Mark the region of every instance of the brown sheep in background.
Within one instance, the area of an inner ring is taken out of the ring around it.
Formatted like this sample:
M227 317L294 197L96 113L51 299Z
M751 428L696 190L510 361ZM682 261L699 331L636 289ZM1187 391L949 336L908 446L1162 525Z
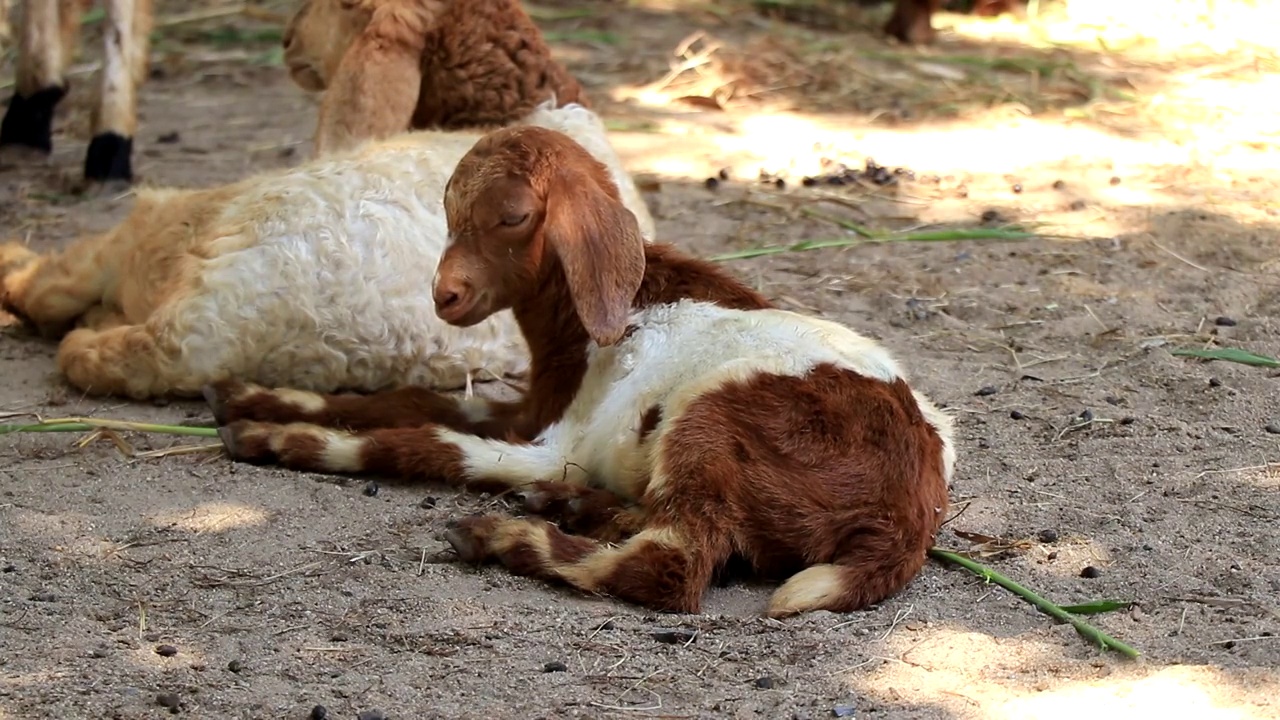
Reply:
M283 40L285 62L294 81L306 91L323 92L314 149L317 154L343 149L370 138L381 138L412 129L460 129L504 126L529 114L538 104L554 98L558 105L573 103L589 106L579 82L553 58L540 30L516 0L306 0L287 24Z

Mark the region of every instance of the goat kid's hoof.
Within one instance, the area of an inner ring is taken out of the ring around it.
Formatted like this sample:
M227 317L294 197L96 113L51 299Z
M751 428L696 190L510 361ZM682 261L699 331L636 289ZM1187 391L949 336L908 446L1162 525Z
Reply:
M444 540L449 543L461 562L480 565L488 559L488 539L498 523L498 519L490 516L475 515L450 522L444 536Z
M235 419L230 407L233 402L244 394L247 388L245 384L235 380L228 379L204 385L201 389L201 394L212 412L216 423L220 426L229 424Z
M259 465L269 464L275 457L270 445L270 435L257 429L256 423L239 421L217 427L217 433L228 455L234 460L250 464Z

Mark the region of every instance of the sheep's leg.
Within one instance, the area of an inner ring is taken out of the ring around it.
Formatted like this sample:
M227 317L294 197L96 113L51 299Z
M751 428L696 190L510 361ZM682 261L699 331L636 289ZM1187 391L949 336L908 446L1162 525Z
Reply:
M554 478L581 479L582 472L566 462L557 449L543 444L503 442L428 424L417 428L380 429L354 433L304 423L272 424L241 420L220 427L218 433L232 459L255 464L274 464L291 469L324 473L357 474L369 473L418 481L442 482L481 491L502 492L539 480Z
M491 436L502 432L489 432L491 425L504 425L502 421L514 415L519 405L472 398L450 397L425 388L409 387L368 395L348 394L322 394L287 388L269 389L258 385L230 379L207 386L202 392L220 426L243 420L280 424L301 423L352 430L370 430L388 428L412 428L431 423L470 433Z
M15 79L15 90L0 126L0 146L23 146L48 154L52 149L52 125L55 108L67 92L66 70L78 44L83 0L29 0L24 3Z
M572 534L585 536L603 542L615 543L620 542L640 531L644 526L645 515L638 507L630 506L614 493L607 490L560 482L539 481L520 493L523 506L526 511L549 520L557 520L562 528Z
M144 325L117 325L104 330L81 328L69 332L60 344L57 359L59 368L69 383L91 395L112 395L144 399L172 393L189 395L189 390L177 386L165 370L172 366L172 359L165 354L150 328Z
M504 518L490 515L465 518L455 523L446 534L446 539L464 562L480 563L491 560L499 561L514 573L567 584L584 592L604 594L658 611L699 613L702 595L709 584L715 567L729 554L720 549L728 545L719 538L703 538L702 543L691 543L688 528L672 526L646 528L619 546L608 546L591 539L566 534L546 521Z
M148 63L149 35L152 25L152 0L106 0L106 24L104 36L104 55L99 103L93 118L93 136L85 156L84 173L89 180L133 180L131 161L134 135L136 131L138 90L145 78Z
M0 246L0 307L37 326L46 336L59 337L76 318L101 301L108 278L108 266L102 253L109 244L110 235L88 237L59 252L47 255L38 255L19 243L10 243Z

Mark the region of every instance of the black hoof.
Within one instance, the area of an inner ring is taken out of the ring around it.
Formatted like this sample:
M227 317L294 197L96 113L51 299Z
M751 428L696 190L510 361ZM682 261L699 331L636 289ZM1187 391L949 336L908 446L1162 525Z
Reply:
M210 384L205 384L200 391L204 399L212 411L215 422L218 426L223 426L227 425L227 420L226 405L219 396L214 386Z
M129 182L133 179L131 161L133 138L124 137L115 133L107 132L95 136L89 145L85 159L84 172L86 179L94 181L110 181L117 180Z
M15 93L12 97L3 119L0 123L0 146L14 145L32 148L47 154L52 151L52 128L54 111L58 103L66 95L66 88L56 86L38 91L27 98Z
M235 439L234 434L230 426L222 426L217 428L217 434L224 447L229 455L234 458L236 457L235 446Z
M480 565L484 559L484 553L474 535L464 529L457 527L452 527L444 533L444 537L462 562Z

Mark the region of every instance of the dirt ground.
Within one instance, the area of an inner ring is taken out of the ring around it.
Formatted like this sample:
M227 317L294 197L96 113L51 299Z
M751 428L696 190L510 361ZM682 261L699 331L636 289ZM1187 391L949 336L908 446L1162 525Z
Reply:
M865 243L725 261L784 306L833 318L883 340L903 359L918 386L957 414L960 458L942 547L973 549L957 532L991 536L984 562L1063 604L1115 598L1137 604L1090 620L1144 653L1137 662L1100 650L1015 597L965 572L931 563L906 591L868 612L772 621L759 616L772 589L743 583L711 590L700 616L665 616L451 561L439 536L447 520L503 501L387 482L371 497L364 482L233 465L215 451L143 456L192 441L126 433L132 457L107 440L60 434L0 437L0 720L34 717L156 718L170 712L207 718L304 718L318 703L339 719L376 709L391 718L713 717L824 718L1280 717L1280 391L1277 370L1177 356L1171 350L1220 345L1280 356L1280 100L1280 68L1275 49L1233 41L1267 25L1241 3L1219 3L1219 25L1195 25L1197 2L1172 2L1168 14L1125 26L1112 4L1075 0L1064 17L980 19L943 15L940 45L917 51L886 42L872 31L883 10L833 3L842 14L786 22L734 3L656 3L540 3L538 19L616 130L616 145L646 182L662 236L704 256L811 240L852 239L851 222L878 232L991 227L1016 222L1047 236L1035 239ZM230 16L161 26L153 76L143 91L136 167L147 183L205 186L305 161L316 108L278 65L278 26ZM49 162L0 166L1 231L48 249L118 221L132 202L125 190L75 191L87 135L88 65L78 67ZM0 412L178 421L209 419L200 403L142 404L81 398L55 377L52 345L9 326L0 337ZM802 185L824 157L860 168L867 159L912 170L891 184ZM760 171L781 175L786 186L759 181ZM1160 32L1159 42L1125 30ZM705 186L724 167L729 179Z

